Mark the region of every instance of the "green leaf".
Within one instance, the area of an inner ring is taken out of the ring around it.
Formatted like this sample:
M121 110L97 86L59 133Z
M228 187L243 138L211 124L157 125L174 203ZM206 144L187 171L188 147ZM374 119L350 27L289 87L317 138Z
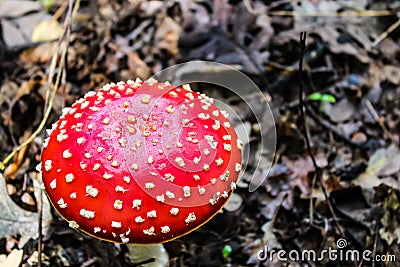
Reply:
M223 253L223 258L225 258L225 259L230 255L232 251L232 247L229 245L225 245L223 249L222 255Z
M322 94L318 92L314 92L316 93L311 93L313 94L309 95L309 99L315 101L321 101L322 97Z
M329 94L323 94L322 97L321 101L325 102L334 103L336 102L336 100L334 96Z
M327 94L322 94L318 92L315 92L309 95L309 99L313 101L319 101L324 102L335 103L336 101L335 97L333 95Z
M55 2L54 0L41 0L39 1L43 7L47 10L49 10L54 6Z

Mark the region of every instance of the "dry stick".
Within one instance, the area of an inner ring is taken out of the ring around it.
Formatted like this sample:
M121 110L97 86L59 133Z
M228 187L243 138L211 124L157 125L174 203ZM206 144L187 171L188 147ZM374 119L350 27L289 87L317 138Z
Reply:
M68 7L68 12L64 24L64 31L58 42L58 46L51 63L48 81L50 88L47 92L46 97L45 113L38 127L29 138L13 150L0 164L0 170L4 170L7 163L22 149L31 143L34 139L44 128L52 110L55 96L61 80L61 75L65 73L66 58L68 49L71 31L72 16L75 16L79 7L80 0L76 1L74 6L74 0L69 0ZM38 266L41 267L42 239L42 217L43 203L41 197L38 201L38 230L39 234L38 241ZM53 80L58 59L60 59L58 67L59 70L57 74L56 80L53 85ZM63 75L63 80L65 79L65 75Z
M274 11L268 11L271 9L281 4L283 4L290 1L284 0L276 1L271 4L267 6L267 15L272 16L291 16L314 17L376 17L391 16L396 14L396 11L384 10L348 10L340 12L334 11L319 11L313 12L289 11L282 10ZM400 25L400 19L391 26L375 40L372 46L375 46ZM255 10L252 5L250 0L244 0L243 3L246 9L250 14L257 15L265 13L265 10Z
M309 138L308 134L308 130L306 122L306 118L304 109L303 90L303 82L302 78L303 66L303 61L306 43L306 32L304 31L300 33L300 44L301 52L300 50L299 69L299 100L300 116L302 121L303 127L303 132L306 143L308 153L312 161L315 171L315 177L320 184L322 190L328 205L330 211L336 225L341 236L345 237L344 233L338 221L336 214L334 210L330 199L324 184L322 180L322 170L317 164L314 156L312 152Z
M57 73L56 81L55 82L53 91L50 97L49 105L47 107L46 114L51 112L53 103L54 102L55 94L59 85L61 79L61 75L63 71L61 71L64 67L67 50L65 42L62 48L60 61L59 65L60 71ZM42 199L42 194L40 194L41 197L40 197L38 205L38 230L39 234L38 243L38 255L39 253L38 262L38 267L41 267L41 263L42 243L42 214L43 208L42 210L43 204ZM58 57L56 53L53 59Z
M63 65L65 65L65 61L66 53L68 49L71 30L72 16L74 14L76 14L76 10L79 6L80 0L76 1L75 9L73 9L75 0L69 0L69 4L68 13L64 22L64 30L63 34L60 38L58 43L59 43L57 50L52 59L50 71L48 78L48 83L51 88L47 91L45 113L40 124L36 130L32 134L29 138L13 150L0 164L0 170L4 170L6 165L15 155L18 152L23 148L31 143L34 139L44 128L49 117L54 103L54 99L60 83L60 75L64 69L60 62L59 66L59 70L56 81L53 85L53 79L56 67L58 56L60 52L60 46L64 44L63 49L61 57L64 61ZM65 38L67 41L64 43Z
M333 133L333 135L337 137L339 139L347 144L356 148L362 149L366 149L368 147L364 144L360 144L353 141L345 136L341 133L339 131L335 126L324 120L319 116L316 113L312 108L307 105L305 107L311 119L312 119L318 124L329 131Z
M283 11L271 11L267 12L268 15L273 16L291 16L314 17L377 17L392 16L396 14L396 12L394 11L382 10L352 10L340 12L335 11L319 12L309 12L289 11L285 11L281 10Z
M379 229L379 224L380 223L376 222L375 227L375 232L373 248L372 254L374 258L376 255L377 247L378 243ZM372 262L372 267L375 267L375 261Z
M389 139L394 143L397 144L397 141L389 130L385 125L384 123L380 118L377 112L370 101L368 100L365 101L365 106L366 106L368 111L375 121L378 123L382 130L385 137Z
M249 13L253 15L257 15L263 13L263 11L262 10L258 10L258 11L253 8L251 3L250 0L243 0L243 3L246 9Z
M57 90L58 84L57 86L53 85L51 89L51 95L50 100L47 106L47 109L40 124L36 130L34 131L30 137L16 148L1 162L0 163L0 171L4 170L6 165L16 154L18 152L25 147L31 143L34 139L43 129L46 124L48 118L53 105L53 99ZM54 60L57 57L53 57ZM55 62L57 61L53 60L55 64Z
M0 170L4 170L6 165L15 155L18 152L23 148L31 143L38 134L42 131L46 124L48 118L49 118L51 110L53 106L54 102L52 98L56 97L55 96L55 92L57 91L58 83L56 87L56 85L52 86L50 95L50 100L46 109L46 111L40 124L38 127L32 134L29 138L16 148L1 162L0 163ZM56 56L52 58L56 59ZM56 60L52 61L56 62Z
M62 77L65 79L66 67L65 69L67 53L69 45L71 30L72 13L74 4L74 0L69 0L68 5L68 10L64 24L64 32L62 37L60 38L58 50L54 56L52 62L51 75L49 75L49 83L50 85L54 76L55 67L55 63L58 57L60 46L62 47L58 69L59 69L51 96L48 92L46 99L49 103L46 107L46 114L51 112L55 96ZM38 243L38 267L41 267L42 241L42 223L43 203L42 194L40 194L38 205L38 230L39 234ZM62 42L63 38L67 40L66 42ZM79 4L76 4L75 7L79 6ZM76 14L76 12L73 13Z
M380 42L384 40L387 36L397 28L400 26L400 19L398 19L395 23L390 26L387 30L377 37L371 45L373 47L377 46Z
M38 200L38 261L37 266L40 267L41 267L42 257L41 258L42 252L42 242L43 238L42 233L42 226L43 208L43 199L42 192L40 192Z
M65 84L66 62L67 54L71 32L72 16L76 15L77 9L79 6L79 0L75 4L75 9L74 6L74 0L69 0L67 13L66 18L64 22L64 32L60 42L65 38L68 41L61 43L62 47L59 66L55 84L54 87L58 88L62 76ZM38 204L38 230L39 234L38 243L38 267L41 267L42 243L42 221L43 205L42 194L40 194L40 198ZM55 95L57 90L56 88L50 98L46 98L46 102L49 99L49 104L47 107L46 113L51 111ZM55 68L52 67L53 75L49 75L49 85L53 76ZM58 52L53 58L53 63L57 57Z
M277 7L281 5L286 4L291 2L291 0L277 0L273 1L267 5L267 9L269 10Z

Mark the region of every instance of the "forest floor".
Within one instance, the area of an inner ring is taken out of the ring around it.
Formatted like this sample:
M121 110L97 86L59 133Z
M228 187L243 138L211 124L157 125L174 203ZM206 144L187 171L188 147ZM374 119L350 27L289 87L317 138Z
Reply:
M62 110L90 90L96 90L106 83L137 78L146 79L165 68L194 60L205 60L226 64L239 70L252 79L264 95L264 100L251 98L250 93L239 96L214 85L194 84L194 88L222 100L236 111L248 133L246 146L251 151L246 170L231 201L225 209L204 226L190 234L164 244L170 258L170 266L400 266L400 26L400 1L245 0L241 1L232 0L104 1L80 1L72 13L68 1L54 0L0 0L0 159L4 161L14 149L31 137L40 126L48 103L47 95L59 72L63 72L52 110L44 128L49 128L57 120ZM41 205L36 166L40 161L41 146L47 134L43 128L32 141L6 162L0 186L0 266L38 266L38 241L43 242L41 266L140 266L128 260L126 246L100 241L69 228L67 223L51 209L45 199ZM273 159L264 154L260 128L270 117L264 113L259 105L269 105L275 122L276 147ZM300 113L299 88L300 34L304 30L307 36L302 75L306 130ZM69 41L65 66L50 67L54 53L61 53L59 38ZM42 212L43 240L38 238L38 210ZM319 259L301 256L304 251L314 251ZM361 255L358 259L345 256L347 252ZM249 192L252 183L259 187L253 192ZM309 137L310 150L307 150L306 131ZM322 253L336 250L335 256Z

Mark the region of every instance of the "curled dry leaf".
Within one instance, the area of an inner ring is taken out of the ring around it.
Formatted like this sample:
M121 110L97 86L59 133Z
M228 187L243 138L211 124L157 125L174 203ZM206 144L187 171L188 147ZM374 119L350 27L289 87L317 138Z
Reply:
M127 60L127 64L130 71L130 75L132 75L141 79L147 79L149 78L151 74L151 70L150 69L147 65L139 56L135 51L128 51L126 52Z
M57 50L57 42L46 42L32 49L24 50L20 56L20 60L24 63L41 63L50 62L51 59L56 52Z
M14 175L17 171L19 166L17 166L19 165L13 162L9 165L8 165L4 171L4 176L6 179L12 177L14 177Z

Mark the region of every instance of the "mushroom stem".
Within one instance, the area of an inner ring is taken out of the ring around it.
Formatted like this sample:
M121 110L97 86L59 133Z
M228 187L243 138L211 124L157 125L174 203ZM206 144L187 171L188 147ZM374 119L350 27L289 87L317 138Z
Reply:
M142 266L143 263L147 267L164 267L169 266L169 257L167 252L162 244L141 245L133 244L127 244L128 252L126 256L126 261L137 266Z

